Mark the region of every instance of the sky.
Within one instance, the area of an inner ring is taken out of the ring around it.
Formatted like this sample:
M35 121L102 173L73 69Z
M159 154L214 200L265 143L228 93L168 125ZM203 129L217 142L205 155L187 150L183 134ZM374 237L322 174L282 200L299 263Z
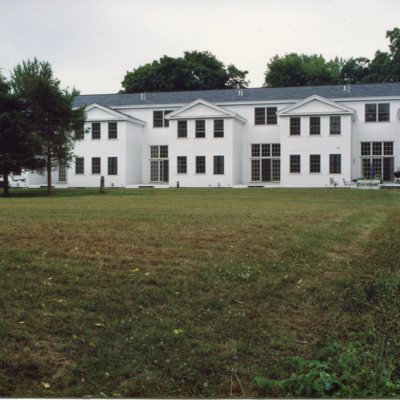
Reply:
M61 82L61 87L76 87L82 94L115 93L122 89L121 84L126 72L166 55L173 57L181 57L184 51L209 51L226 65L230 64L249 71L250 88L263 86L267 64L273 56L292 52L308 54L322 54L327 60L336 56L345 58L362 56L372 58L376 50L388 51L388 41L386 31L400 26L400 0L53 0L0 0L0 70L7 78L15 66L24 60L36 58L50 62L55 75Z

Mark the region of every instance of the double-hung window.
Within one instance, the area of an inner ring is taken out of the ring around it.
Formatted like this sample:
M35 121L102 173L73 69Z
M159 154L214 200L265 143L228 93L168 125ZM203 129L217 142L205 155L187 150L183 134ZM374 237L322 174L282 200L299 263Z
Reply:
M108 175L117 175L118 173L118 158L116 157L108 157Z
M165 118L167 114L171 113L173 111L171 110L157 110L153 111L153 126L154 128L163 127L169 127L169 120Z
M341 154L330 154L329 158L330 162L329 171L330 174L340 174L341 172Z
M369 104L365 104L365 122L385 122L390 121L390 104L388 103L367 103Z
M185 156L178 156L177 159L177 173L180 174L186 174L187 172L187 157Z
M118 138L117 123L115 122L109 122L108 125L108 139L116 139Z
M205 120L196 120L195 123L195 137L198 138L205 138L206 135Z
M224 156L218 155L216 156L214 156L214 174L217 175L223 175L224 173Z
M101 174L101 158L99 157L92 157L92 174Z
M310 155L310 163L309 167L310 173L320 173L321 171L321 156L319 155Z
M320 117L310 117L310 135L320 135L321 133L320 127L321 129Z
M254 121L255 125L276 125L277 123L277 107L256 107L255 110L255 117Z
M339 116L330 116L330 135L340 135L341 133L341 117Z
M214 138L220 138L224 137L224 120L222 119L220 120L214 120Z
M80 174L84 174L84 158L82 157L76 157L75 160L75 173L76 175Z
M301 121L300 117L291 117L290 120L290 135L292 136L296 136L301 134Z
M202 174L206 173L206 157L204 156L196 156L196 174Z
M177 137L180 138L187 138L187 120L178 120L177 123Z
M97 122L96 123L92 123L92 130L91 128L92 134L92 139L101 139L101 124Z
M290 173L300 173L301 171L301 156L299 155L290 155Z

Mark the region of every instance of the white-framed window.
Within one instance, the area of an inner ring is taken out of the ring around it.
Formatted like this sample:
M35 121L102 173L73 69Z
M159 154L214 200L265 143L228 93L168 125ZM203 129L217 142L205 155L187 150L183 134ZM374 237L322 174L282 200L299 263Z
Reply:
M386 122L390 121L390 103L369 103L365 104L365 122Z
M205 174L206 172L206 157L204 156L196 156L196 174Z
M222 119L218 119L220 120L214 120L214 138L220 138L224 137L224 120Z
M118 158L116 157L108 157L108 175L118 175Z
M261 144L251 144L251 182L280 182L280 163L281 149L280 144L274 143L265 143Z
M151 145L150 148L150 182L168 182L169 178L169 170L168 149L168 145Z
M312 173L320 173L321 171L321 156L319 155L314 154L309 156L309 172Z
M277 123L277 107L256 107L255 109L255 113L254 124L257 125L276 125Z
M301 173L301 156L299 155L290 155L290 173Z
M187 120L178 120L177 123L177 137L180 138L187 138Z
M92 139L97 140L101 139L101 124L98 122L94 122L96 123L92 123L91 126Z
M92 157L92 174L101 174L101 158L99 157Z
M291 117L290 120L290 135L293 136L297 136L301 135L301 118L299 117Z
M67 182L67 169L65 165L66 164L60 163L58 167L58 182L62 183Z
M214 175L223 175L224 173L224 156L222 155L217 155L213 157L214 163Z
M118 138L117 123L118 122L109 122L108 125L108 139L116 139Z
M341 172L341 154L330 154L329 157L329 173L332 174L340 174Z
M309 120L310 125L309 126L310 129L309 132L310 135L320 135L321 133L321 121L320 117L310 117Z
M339 116L330 116L330 135L341 135L341 117Z
M76 157L75 160L75 174L77 175L84 174L84 157Z
M205 120L196 120L195 123L195 137L198 138L204 138L206 137L206 133Z
M187 157L185 156L178 156L177 159L177 173L180 174L186 174L187 172Z
M154 128L163 127L169 127L169 120L165 118L167 114L171 113L173 111L171 110L154 110L153 113L153 126Z

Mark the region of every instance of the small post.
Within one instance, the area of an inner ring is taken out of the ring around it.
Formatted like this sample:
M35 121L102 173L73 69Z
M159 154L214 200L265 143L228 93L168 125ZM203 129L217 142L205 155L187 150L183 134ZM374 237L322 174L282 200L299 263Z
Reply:
M180 187L180 183L178 180L176 183L176 188L179 188Z
M105 187L104 189L105 183L105 181L104 176L101 176L100 181L100 194L104 194L105 192Z

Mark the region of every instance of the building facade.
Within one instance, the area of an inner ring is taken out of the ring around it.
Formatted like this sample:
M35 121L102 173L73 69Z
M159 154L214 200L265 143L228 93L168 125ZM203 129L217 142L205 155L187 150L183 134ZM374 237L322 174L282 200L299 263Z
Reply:
M105 177L105 186L120 187L152 186L157 187L222 187L264 186L269 187L324 187L334 183L340 186L359 178L379 178L383 181L392 181L394 172L400 164L400 83L284 88L269 88L135 94L83 95L75 99L75 107L85 106L87 117L84 131L76 132L75 159L69 169L61 166L53 172L53 181L56 187L98 187L101 175ZM46 175L28 174L26 183L31 187L46 185Z

